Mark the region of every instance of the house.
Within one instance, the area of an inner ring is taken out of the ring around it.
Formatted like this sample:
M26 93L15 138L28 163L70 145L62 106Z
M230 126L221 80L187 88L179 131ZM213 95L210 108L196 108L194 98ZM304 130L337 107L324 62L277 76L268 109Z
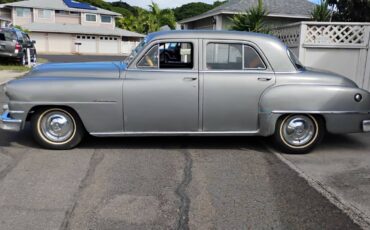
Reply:
M29 31L30 38L36 41L36 47L39 53L71 53L94 54L128 54L144 36L140 34L117 28L115 24L115 18L120 17L120 14L99 8L95 7L91 5L70 0L28 0L19 2L0 4L0 22L1 26L17 25Z
M232 25L230 18L237 14L245 12L249 9L258 5L258 0L228 0L226 3L207 12L181 21L180 22L182 29L196 29L225 30L229 29ZM311 18L311 13L315 6L315 4L310 2L307 0L263 0L264 6L268 13L266 21L269 25L273 27L285 24L288 24L296 22L310 20Z

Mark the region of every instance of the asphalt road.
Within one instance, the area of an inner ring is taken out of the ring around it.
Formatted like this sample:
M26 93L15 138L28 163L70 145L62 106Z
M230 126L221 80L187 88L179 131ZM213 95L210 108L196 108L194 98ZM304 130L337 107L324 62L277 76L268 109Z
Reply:
M29 126L21 133L7 133L0 130L0 230L35 229L273 229L360 229L350 218L309 185L306 181L268 150L268 139L260 138L224 137L186 137L126 138L100 138L89 137L76 149L69 151L55 151L43 150L33 142ZM7 101L0 91L0 103Z
M41 54L40 53L39 58L43 58L48 60L50 62L57 62L61 63L72 62L90 62L109 61L121 61L125 59L127 57L123 56L114 56L94 55L45 55Z

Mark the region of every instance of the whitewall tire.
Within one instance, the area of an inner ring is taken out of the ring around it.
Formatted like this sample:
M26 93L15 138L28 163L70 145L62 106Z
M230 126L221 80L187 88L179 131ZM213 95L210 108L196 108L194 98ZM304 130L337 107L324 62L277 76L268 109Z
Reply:
M281 150L286 153L293 154L303 154L308 153L314 149L322 140L324 136L325 132L325 128L323 120L321 118L310 115L298 114L291 114L283 117L279 119L277 123L274 137L277 147Z
M55 108L45 109L39 110L32 116L31 121L33 134L34 138L38 143L44 147L49 149L62 150L71 149L75 147L82 141L84 134L84 129L79 118L76 113L72 111L67 109Z

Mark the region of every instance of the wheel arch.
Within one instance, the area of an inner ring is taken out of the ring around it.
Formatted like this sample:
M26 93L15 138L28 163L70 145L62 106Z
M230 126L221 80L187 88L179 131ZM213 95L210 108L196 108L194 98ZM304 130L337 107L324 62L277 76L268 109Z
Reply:
M84 130L87 131L83 121L81 118L81 117L76 109L70 106L62 105L34 105L29 111L26 118L26 121L30 121L32 116L38 111L42 110L53 109L61 109L66 110L76 116L76 118L81 124Z

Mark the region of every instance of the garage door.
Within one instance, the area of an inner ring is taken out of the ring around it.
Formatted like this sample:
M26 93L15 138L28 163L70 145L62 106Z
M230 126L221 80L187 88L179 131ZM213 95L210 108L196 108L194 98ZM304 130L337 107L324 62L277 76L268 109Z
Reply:
M90 54L93 53L97 53L97 38L96 36L86 35L78 35L76 38L76 43L82 44L77 48L76 47L76 52L81 53L86 53Z
M36 44L35 44L37 52L47 52L47 34L45 33L30 33L30 39L36 41Z
M49 50L47 51L51 52L60 53L71 53L72 51L72 35L67 34L63 34L50 33L48 34Z
M100 36L99 45L99 53L104 54L118 54L119 52L119 41L118 37Z

